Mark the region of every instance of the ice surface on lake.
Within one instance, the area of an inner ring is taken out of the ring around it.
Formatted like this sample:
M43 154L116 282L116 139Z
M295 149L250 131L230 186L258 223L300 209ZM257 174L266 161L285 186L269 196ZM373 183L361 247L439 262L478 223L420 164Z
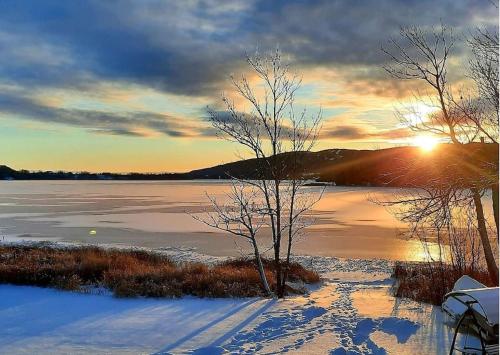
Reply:
M41 181L0 181L0 233L7 239L42 239L102 244L116 244L152 247L181 247L196 248L201 252L213 255L236 255L233 239L206 226L190 217L187 212L200 214L210 209L205 193L223 199L229 188L228 182L219 181ZM383 207L369 201L369 197L376 196L382 198L392 196L394 189L381 188L327 187L322 200L313 207L312 216L316 224L307 230L306 238L296 246L296 251L302 254L347 257L421 260L424 254L420 242L405 240L401 235L404 226L400 223ZM319 192L321 187L310 187L310 192ZM244 249L247 244L240 243Z

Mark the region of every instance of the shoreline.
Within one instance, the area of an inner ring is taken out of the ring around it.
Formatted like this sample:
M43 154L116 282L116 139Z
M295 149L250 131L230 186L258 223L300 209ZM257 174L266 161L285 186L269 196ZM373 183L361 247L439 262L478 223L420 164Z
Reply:
M233 259L235 258L231 256L216 256L198 252L196 248L182 247L174 247L176 246L153 248L130 245L98 243L94 244L79 242L40 240L17 240L13 241L0 241L0 246L11 246L44 247L67 249L73 249L89 247L94 247L101 248L105 250L130 251L141 251L160 255L168 257L173 261L177 263L202 263L209 266ZM290 256L292 261L297 262L305 267L312 265L314 266L314 270L321 274L327 273L333 271L339 271L341 264L355 264L358 262L361 264L373 264L375 270L385 269L386 271L390 272L397 261L378 258L367 259L361 258L347 258L330 256L308 255L297 255Z

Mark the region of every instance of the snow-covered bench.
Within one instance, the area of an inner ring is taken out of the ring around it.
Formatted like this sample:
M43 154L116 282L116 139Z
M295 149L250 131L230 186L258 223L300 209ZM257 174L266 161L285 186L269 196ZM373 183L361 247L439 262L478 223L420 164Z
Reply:
M467 276L463 276L455 284L452 292L447 294L441 308L451 317L455 324L455 332L450 350L450 355L457 351L469 354L479 353L482 354L499 354L498 346L499 300L499 287L489 288L475 280ZM461 348L456 347L457 334L462 326L466 331L466 337L464 344ZM469 345L475 341L469 341L469 335L471 339L476 339L475 344Z

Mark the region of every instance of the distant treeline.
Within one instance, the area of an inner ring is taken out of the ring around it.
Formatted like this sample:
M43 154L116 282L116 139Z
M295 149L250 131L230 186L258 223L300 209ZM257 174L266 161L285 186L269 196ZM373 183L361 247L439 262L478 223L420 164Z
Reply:
M0 165L0 179L7 180L175 180L190 179L187 173L115 173L105 172L101 173L79 172L53 171L40 171L16 170L4 165Z
M282 153L273 163L282 165L287 175L316 181L333 182L338 185L363 186L423 186L436 177L459 173L465 177L476 173L486 174L490 171L498 171L498 144L472 143L458 149L455 145L442 144L430 152L424 152L416 147L400 147L377 150L332 149L315 152L299 152L297 157ZM183 173L130 173L126 174L112 173L66 172L15 170L5 166L0 166L0 179L9 180L181 180L204 179L228 179L232 176L240 178L270 178L269 166L256 159L249 159ZM287 171L286 166L295 166L295 164L286 164L288 159L299 159L299 167L293 171ZM453 166L457 167L457 172L449 171ZM471 168L463 169L464 165Z

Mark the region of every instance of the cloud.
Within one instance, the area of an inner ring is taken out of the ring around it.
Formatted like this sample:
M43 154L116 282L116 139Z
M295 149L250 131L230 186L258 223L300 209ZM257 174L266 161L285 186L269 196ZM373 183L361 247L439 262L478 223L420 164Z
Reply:
M13 116L21 118L49 123L56 123L85 128L90 132L102 134L107 134L133 136L148 136L155 133L173 137L192 137L204 135L205 126L189 122L184 119L164 114L139 111L111 112L79 109L69 109L44 105L31 98L5 93L0 93L0 114L9 117Z
M98 134L111 135L127 136L136 137L143 137L144 135L138 132L136 132L121 128L110 128L106 129L90 129L87 131Z
M380 50L380 46L392 36L398 35L400 26L409 25L418 25L426 27L438 25L442 22L461 31L470 26L474 27L481 17L497 18L497 9L487 2L442 0L438 2L430 0L409 1L383 0L372 2L355 0L353 1L320 1L308 2L292 1L278 9L272 9L257 18L261 23L259 37L264 39L267 44L279 43L285 50L290 51L298 62L313 65L323 64L330 65L331 63L349 65L382 65L387 58Z
M367 134L365 130L359 127L355 126L340 126L335 128L322 131L322 138L334 138L346 140L351 139L359 139L367 137Z
M130 1L112 2L89 1L84 3L51 1L44 2L30 1L24 3L5 1L0 4L0 27L4 33L0 37L0 45L3 54L0 60L0 72L3 78L20 84L42 86L78 86L89 82L102 80L130 82L178 94L191 95L203 95L211 93L226 78L228 70L234 69L245 50L226 38L236 28L238 20L244 13L246 5L234 3L231 7L215 1L196 1L170 2L156 1L141 3ZM37 57L42 47L44 55Z
M2 52L0 71L3 79L31 85L50 86L82 85L82 82L105 80L130 82L178 94L194 96L205 95L212 96L224 87L228 73L242 69L242 55L256 47L273 48L278 43L298 66L337 66L341 65L380 66L387 58L380 52L380 44L396 33L400 25L415 24L426 26L437 25L442 21L456 27L460 30L476 26L481 19L499 19L496 10L488 2L443 0L438 3L430 0L417 1L385 0L373 2L357 1L321 1L305 2L297 0L288 2L246 1L153 1L145 2L127 1L113 2L93 1L79 2L6 0L0 3L0 45ZM372 77L368 70L364 76Z
M403 139L411 136L412 134L410 130L406 128L401 128L371 131L363 127L352 125L340 125L335 127L324 129L321 133L321 139L352 140L374 139L377 140L394 140Z

